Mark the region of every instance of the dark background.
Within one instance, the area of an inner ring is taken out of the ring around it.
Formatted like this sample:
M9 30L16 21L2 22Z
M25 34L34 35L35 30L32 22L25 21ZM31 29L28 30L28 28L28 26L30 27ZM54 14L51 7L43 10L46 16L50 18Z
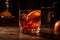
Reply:
M43 7L52 7L53 3L53 2L57 2L55 5L53 9L49 9L55 11L56 16L57 20L60 19L59 13L60 13L58 9L60 9L59 6L60 8L59 3L57 0L9 0L9 10L11 13L13 15L18 17L19 13L18 10L19 12L19 8L21 10L25 10L29 9L33 10L36 9L34 10L39 9L44 10L40 8ZM0 0L0 12L2 12L6 10L5 0ZM48 9L43 9L46 10ZM46 13L45 14L46 16Z

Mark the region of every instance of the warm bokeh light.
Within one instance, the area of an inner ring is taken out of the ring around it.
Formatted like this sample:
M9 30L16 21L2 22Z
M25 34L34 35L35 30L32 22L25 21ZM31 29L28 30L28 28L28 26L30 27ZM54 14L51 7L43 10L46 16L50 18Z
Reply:
M52 13L52 17L56 16L54 15L55 13L53 10Z
M4 18L4 16L1 16L1 18Z
M8 11L4 11L0 13L0 16L12 16L12 14Z

